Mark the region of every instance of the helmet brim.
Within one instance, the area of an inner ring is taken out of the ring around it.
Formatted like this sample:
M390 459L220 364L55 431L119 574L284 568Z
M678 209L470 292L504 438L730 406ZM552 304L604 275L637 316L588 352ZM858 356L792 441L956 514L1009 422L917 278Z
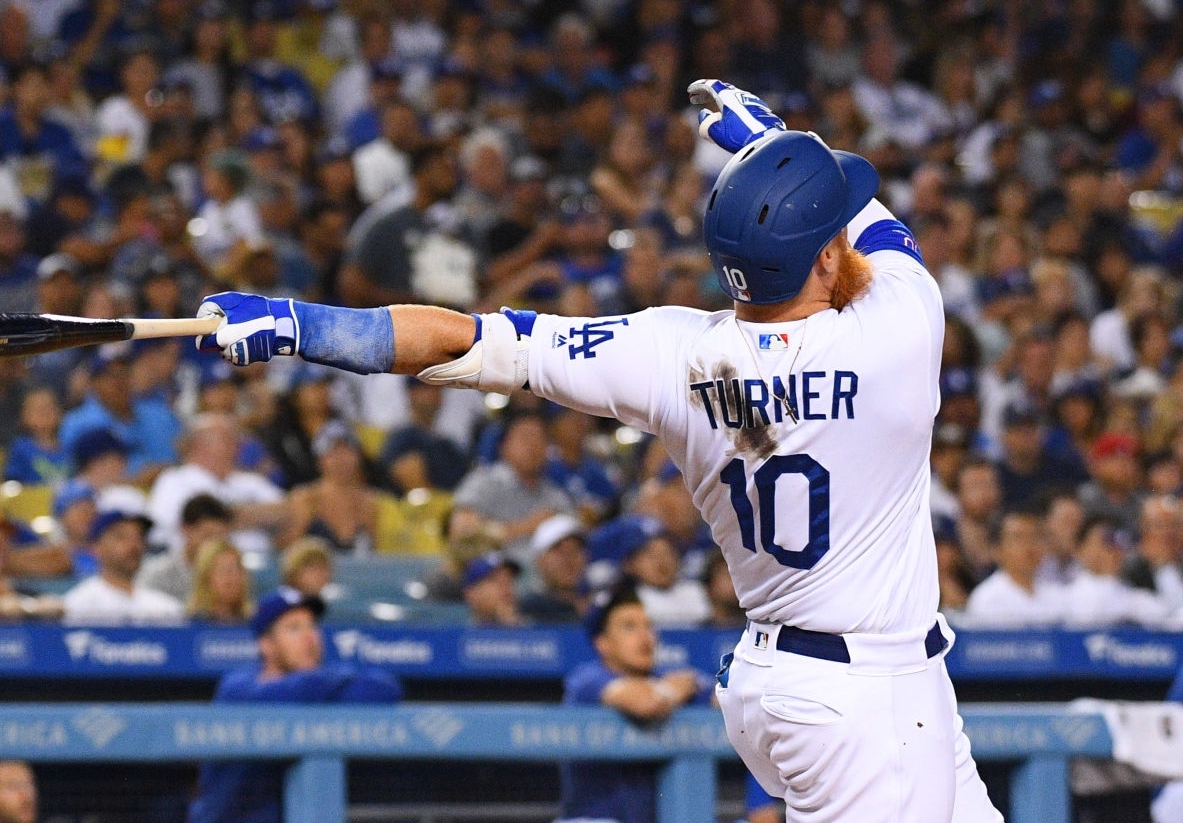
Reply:
M860 155L840 150L832 150L847 182L846 205L841 222L844 227L876 196L880 186L880 177L873 165Z

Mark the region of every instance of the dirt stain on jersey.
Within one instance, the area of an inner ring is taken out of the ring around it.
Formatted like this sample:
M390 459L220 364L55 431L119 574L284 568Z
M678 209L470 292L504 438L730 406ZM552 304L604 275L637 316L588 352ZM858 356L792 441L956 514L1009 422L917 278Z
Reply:
M762 420L756 418L754 426L743 426L739 428L723 427L719 429L727 435L737 453L759 460L763 460L775 453L778 445L772 425L765 425ZM742 382L740 373L734 365L725 361L715 365L710 375L703 367L690 366L688 384L699 383L708 380L721 381L725 395L724 401L733 409L742 408L743 399L740 393ZM702 409L704 405L702 393L690 391L688 397L691 406Z

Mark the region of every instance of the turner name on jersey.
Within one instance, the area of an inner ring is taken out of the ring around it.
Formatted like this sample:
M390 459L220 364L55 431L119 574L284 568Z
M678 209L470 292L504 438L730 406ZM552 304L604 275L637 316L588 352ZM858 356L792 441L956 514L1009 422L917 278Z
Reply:
M812 370L783 376L773 375L768 382L762 377L721 376L690 381L691 402L703 411L711 428L755 428L791 420L854 419L859 379L857 373L851 370L818 371Z

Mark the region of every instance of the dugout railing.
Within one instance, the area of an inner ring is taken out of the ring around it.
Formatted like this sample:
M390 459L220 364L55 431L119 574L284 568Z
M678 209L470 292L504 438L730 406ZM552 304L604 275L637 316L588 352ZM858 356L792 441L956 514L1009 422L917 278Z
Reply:
M736 760L716 710L684 708L662 725L646 728L630 724L608 709L512 704L405 703L396 707L238 706L180 703L142 704L92 703L41 705L5 704L0 711L0 758L21 758L36 762L192 762L214 759L290 759L285 782L286 823L344 823L348 812L346 763L350 758L549 763L564 759L659 762L659 823L715 823L716 763ZM1073 814L1068 768L1073 757L1108 758L1113 750L1108 730L1101 715L1074 713L1061 704L963 705L962 712L977 760L1013 762L1008 823L1070 823Z

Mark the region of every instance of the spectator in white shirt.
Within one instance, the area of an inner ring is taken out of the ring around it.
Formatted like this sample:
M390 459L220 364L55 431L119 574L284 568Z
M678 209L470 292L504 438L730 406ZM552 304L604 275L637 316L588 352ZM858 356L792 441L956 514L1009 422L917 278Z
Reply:
M1168 621L1172 610L1169 603L1157 593L1133 587L1119 576L1126 550L1118 540L1116 524L1104 518L1093 518L1085 526L1077 557L1080 569L1066 589L1065 623L1070 628L1104 627L1131 623L1149 627L1161 627Z
M1036 575L1038 579L1061 584L1070 584L1081 569L1077 551L1084 532L1086 517L1083 507L1071 488L1058 488L1048 494L1043 517L1046 552Z
M93 523L90 534L93 550L98 562L98 572L74 586L63 596L64 622L71 625L128 625L175 624L183 620L184 608L181 602L164 593L135 584L135 578L142 561L146 545L145 538L152 521L144 516L116 510L101 512Z
M918 150L924 147L937 132L951 125L951 118L937 97L920 86L900 78L900 45L895 36L887 32L878 32L864 44L863 71L852 84L854 99L859 112L869 124L869 134L891 139L906 150Z
M97 151L101 158L114 164L139 163L146 154L152 120L159 116L160 95L156 88L160 72L156 60L149 50L141 50L128 55L121 68L120 75L123 93L109 97L96 110L95 118L98 126Z
M688 628L706 624L713 617L710 600L704 585L700 580L681 576L681 560L678 551L660 521L646 516L638 515L621 519L625 527L617 531L618 549L622 557L621 570L625 576L634 581L639 596L654 625L664 628Z
M1011 629L1049 626L1061 622L1064 612L1065 588L1059 584L1041 581L1035 576L1046 550L1041 520L1036 513L1012 510L1002 517L993 555L998 568L971 592L965 610L967 621L975 627L1006 628Z
M194 417L181 439L180 449L185 458L183 464L164 470L153 485L149 495L148 512L154 522L153 543L168 546L172 551L182 552L184 542L180 526L182 510L186 502L197 494L208 493L230 507L233 517L232 541L245 555L268 556L273 548L273 532L286 521L287 509L285 492L260 473L237 469L236 461L240 440L239 426L230 415L208 413Z
M1123 569L1123 578L1137 587L1153 591L1176 609L1183 608L1183 507L1173 494L1155 494L1145 499L1141 504L1138 523L1138 540L1136 549L1127 560Z
M423 141L416 110L404 101L390 101L383 105L379 113L381 135L377 138L354 151L353 160L358 192L363 202L369 206L390 195L383 207L392 208L403 205L412 199L414 190L410 157Z
M346 135L353 119L381 99L389 99L375 91L374 86L392 80L396 93L401 79L401 71L397 71L392 46L392 32L388 21L380 14L365 14L358 20L359 53L356 59L338 70L333 76L323 97L325 117L330 130L335 135Z
M198 211L197 218L200 222L194 232L194 247L202 261L220 278L232 281L241 275L242 268L250 256L268 246L256 203L245 192L250 176L245 159L234 151L219 151L210 156L203 172L203 184L208 197Z

